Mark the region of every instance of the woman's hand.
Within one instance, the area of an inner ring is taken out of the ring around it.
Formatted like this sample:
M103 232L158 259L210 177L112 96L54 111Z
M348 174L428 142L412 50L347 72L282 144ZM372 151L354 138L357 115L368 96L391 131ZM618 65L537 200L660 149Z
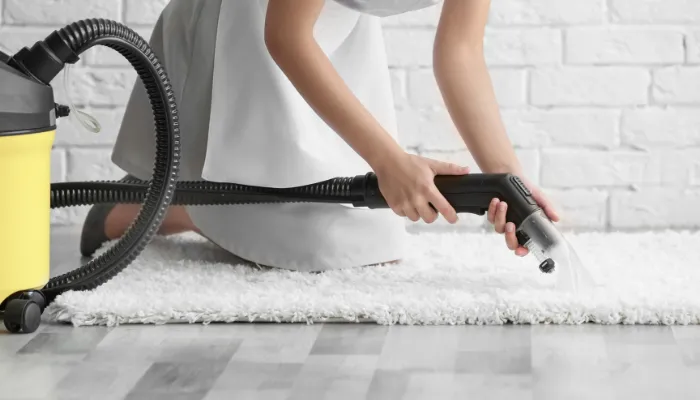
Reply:
M524 256L528 254L528 249L519 245L515 233L515 225L511 222L506 222L507 203L499 200L498 198L493 198L490 204L487 215L488 221L493 224L496 232L501 233L505 233L506 245L511 250L518 256ZM521 178L523 182L531 192L534 199L548 217L555 222L559 222L559 217L551 201L544 195L540 189L526 179Z
M415 222L421 219L427 223L433 223L440 213L449 223L456 223L458 219L457 214L454 209L439 191L434 182L434 176L439 175L463 175L469 173L469 168L450 163L434 160L403 152L397 156L389 158L379 167L374 168L378 181L380 190L390 208L399 216L406 217Z

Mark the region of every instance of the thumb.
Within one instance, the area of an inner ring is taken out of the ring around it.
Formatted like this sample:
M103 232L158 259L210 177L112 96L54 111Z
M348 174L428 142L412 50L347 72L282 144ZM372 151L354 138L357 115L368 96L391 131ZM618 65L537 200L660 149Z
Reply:
M469 173L470 170L469 167L464 166L460 166L456 164L435 160L431 159L427 159L428 163L430 167L436 175L461 175Z

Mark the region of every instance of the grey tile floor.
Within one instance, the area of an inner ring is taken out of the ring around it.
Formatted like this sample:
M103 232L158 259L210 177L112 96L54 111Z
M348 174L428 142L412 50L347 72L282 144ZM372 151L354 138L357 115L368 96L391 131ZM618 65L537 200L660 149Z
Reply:
M12 335L0 330L0 399L120 400L319 399L616 399L700 399L700 326L487 326L389 327L366 324L323 324L311 325L267 324L234 324L100 327L74 328L70 326L45 324L32 335ZM54 233L52 249L54 275L77 265L77 235L60 231Z

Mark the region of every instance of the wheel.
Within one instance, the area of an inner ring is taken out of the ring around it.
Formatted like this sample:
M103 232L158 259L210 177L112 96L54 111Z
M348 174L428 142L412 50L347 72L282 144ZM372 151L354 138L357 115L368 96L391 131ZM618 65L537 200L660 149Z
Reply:
M30 300L36 303L40 308L42 312L45 308L46 302L46 300L44 296L41 292L37 291L27 291L29 292L24 292L20 298L23 299Z
M41 319L41 308L35 301L24 299L14 299L7 303L4 316L4 324L8 331L12 333L32 333L38 329Z

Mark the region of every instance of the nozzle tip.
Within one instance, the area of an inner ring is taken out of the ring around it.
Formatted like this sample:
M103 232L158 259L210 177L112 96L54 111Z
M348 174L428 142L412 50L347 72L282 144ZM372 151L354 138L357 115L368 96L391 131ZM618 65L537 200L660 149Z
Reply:
M551 273L555 268L555 262L550 258L548 258L539 265L539 269L544 273Z

